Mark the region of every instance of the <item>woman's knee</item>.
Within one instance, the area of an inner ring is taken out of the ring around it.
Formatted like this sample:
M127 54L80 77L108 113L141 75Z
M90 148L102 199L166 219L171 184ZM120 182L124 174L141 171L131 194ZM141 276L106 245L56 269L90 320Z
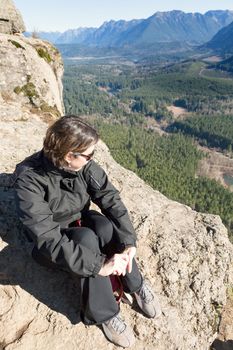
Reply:
M111 241L113 234L113 226L110 220L105 216L95 211L90 211L90 213L86 221L88 227L89 227L95 232L97 236L107 243L107 242Z
M100 221L100 224L96 230L97 235L102 238L106 242L111 240L113 235L113 226L110 220L109 220L105 217L103 215Z
M99 249L98 239L95 233L92 229L85 227L81 228L72 228L72 232L70 232L69 237L71 239L76 243L84 246L94 251L98 251Z

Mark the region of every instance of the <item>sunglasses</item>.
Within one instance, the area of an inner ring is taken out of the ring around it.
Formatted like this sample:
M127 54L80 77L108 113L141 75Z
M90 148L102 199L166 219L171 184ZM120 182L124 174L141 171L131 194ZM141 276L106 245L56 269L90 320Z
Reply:
M81 156L83 157L88 161L93 158L95 152L94 150L89 154L87 155L82 153L76 152L72 152L72 153L75 158L79 158L77 157Z

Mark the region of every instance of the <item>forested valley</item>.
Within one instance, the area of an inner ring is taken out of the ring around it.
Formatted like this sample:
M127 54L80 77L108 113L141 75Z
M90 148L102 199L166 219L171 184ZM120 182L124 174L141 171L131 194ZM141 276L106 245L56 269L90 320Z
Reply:
M199 161L206 155L197 148L197 143L226 151L229 157L232 153L233 137L233 79L208 76L208 63L192 59L174 64L159 65L113 64L72 64L66 65L64 79L64 98L66 113L82 116L95 126L117 162L136 173L150 185L170 198L186 204L198 211L219 214L229 230L230 236L233 242L233 194L216 181L205 177L197 176L197 169ZM175 117L170 106L182 108L184 112L181 118Z

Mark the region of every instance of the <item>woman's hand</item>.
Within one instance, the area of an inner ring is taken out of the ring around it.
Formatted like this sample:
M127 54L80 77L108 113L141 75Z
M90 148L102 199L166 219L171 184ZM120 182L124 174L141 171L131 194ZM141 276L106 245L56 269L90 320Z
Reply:
M127 266L128 266L129 260L129 256L126 252L119 254L114 254L110 259L106 261L100 270L98 274L102 276L108 276L112 274L118 275L125 275Z
M128 247L130 248L125 248L127 249L123 252L126 253L128 256L128 263L126 268L129 273L132 271L132 261L136 253L136 247Z

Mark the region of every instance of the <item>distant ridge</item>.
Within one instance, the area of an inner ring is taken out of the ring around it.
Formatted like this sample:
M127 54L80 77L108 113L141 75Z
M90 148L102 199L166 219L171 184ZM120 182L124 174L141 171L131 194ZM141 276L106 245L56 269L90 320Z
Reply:
M149 45L162 42L168 43L178 41L187 42L198 45L206 42L212 38L219 30L228 25L233 21L233 11L223 10L209 11L204 14L196 13L185 13L182 11L174 10L167 12L157 12L148 18L128 21L122 20L105 22L98 28L87 28L69 29L63 33L55 32L47 32L38 33L41 38L49 40L56 44L81 44L86 46L101 47L117 47L134 46Z
M204 45L203 44L203 48L208 48L213 50L216 52L223 54L233 54L233 22L227 26L221 29L209 42Z

